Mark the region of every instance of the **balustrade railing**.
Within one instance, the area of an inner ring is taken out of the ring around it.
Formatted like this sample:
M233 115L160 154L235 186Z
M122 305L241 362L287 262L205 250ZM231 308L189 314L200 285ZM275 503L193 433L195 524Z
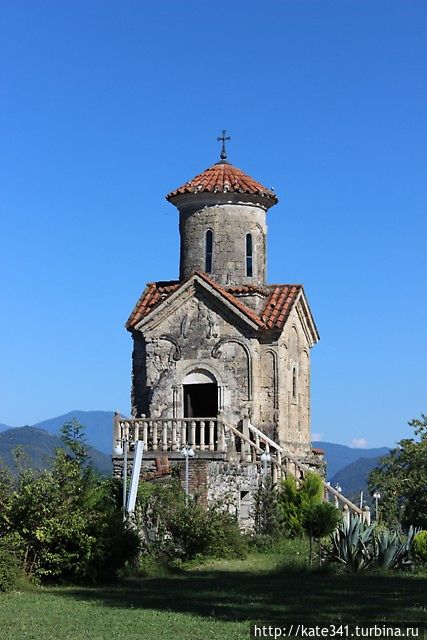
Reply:
M224 426L222 421L216 417L192 418L160 418L156 419L144 417L138 418L125 418L115 413L113 441L113 449L120 440L129 442L144 441L144 452L177 452L185 445L191 446L194 450L210 452L218 451L225 452Z
M273 484L277 484L282 475L292 474L297 480L302 480L310 468L251 424L248 417L243 418L243 425L241 431L232 425L225 422L221 413L219 417L187 418L125 418L116 413L114 419L113 450L119 442L144 441L144 452L178 452L184 445L191 446L195 451L206 452L220 452L225 453L227 449L226 440L228 433L234 435L234 440L238 439L240 444L240 457L242 461L257 462L263 453L270 454ZM354 504L328 483L323 481L325 501L333 500L336 506L342 506L344 519L348 519L351 512L369 524L370 520L370 508L361 509Z
M290 473L298 480L302 480L310 468L284 449L249 422L249 417L244 417L241 431L226 422L225 427L233 432L236 437L240 439L240 451L241 459L255 462L262 453L269 453L272 467L272 476L273 484L276 484L282 475ZM325 502L333 500L336 507L342 509L344 519L348 520L351 512L367 523L370 524L370 512L369 508L360 509L327 482L323 481Z

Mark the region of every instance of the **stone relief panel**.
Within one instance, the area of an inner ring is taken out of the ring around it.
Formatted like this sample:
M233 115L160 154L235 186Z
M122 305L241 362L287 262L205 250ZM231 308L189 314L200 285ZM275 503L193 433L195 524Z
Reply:
M212 364L212 369L218 372L218 377L225 381L219 390L221 400L220 405L233 406L241 418L252 395L252 366L249 342L227 318L229 311L215 308L215 302L194 294L151 328L147 327L145 356L146 364L146 390L145 394L148 398L148 408L144 412L151 416L156 412L162 417L180 416L182 412L182 371L202 363Z
M252 358L250 349L247 343L241 338L230 337L224 338L217 342L212 351L212 357L217 361L216 366L221 368L223 378L227 380L228 394L228 406L226 412L230 420L236 423L240 420L247 411L251 411L253 389L252 391Z
M272 349L267 348L263 350L261 354L260 375L260 419L261 423L260 427L271 437L274 437L274 433L277 421L277 405L278 401L277 386L277 353Z
M201 300L193 299L189 310L183 317L180 324L180 334L182 338L187 339L196 336L209 340L218 337L219 333L218 320L216 314L206 306L206 304Z

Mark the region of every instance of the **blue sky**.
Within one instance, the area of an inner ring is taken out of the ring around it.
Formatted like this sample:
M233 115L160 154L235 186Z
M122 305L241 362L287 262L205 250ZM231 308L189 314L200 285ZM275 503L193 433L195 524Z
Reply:
M163 199L165 194L218 160L217 136L224 127L230 131L229 160L277 192L280 203L269 212L268 278L270 282L303 282L322 338L312 353L312 430L323 439L346 444L389 445L410 434L406 421L427 411L426 258L427 4L422 0L158 1L3 0L0 7L0 235L1 310L0 317L0 422L12 425L28 424L75 409L113 409L129 413L131 337L122 327L147 281L177 277L179 244L176 210Z

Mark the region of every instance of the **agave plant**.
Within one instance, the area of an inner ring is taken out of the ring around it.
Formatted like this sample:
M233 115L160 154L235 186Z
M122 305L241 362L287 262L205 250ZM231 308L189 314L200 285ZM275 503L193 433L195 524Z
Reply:
M373 558L375 566L387 569L391 569L404 567L408 567L412 564L410 556L411 548L414 538L416 534L416 530L411 526L405 540L397 531L381 530L375 533L373 537Z
M351 515L349 521L344 521L339 528L335 530L331 537L331 547L329 550L329 559L340 563L346 567L349 571L357 572L370 566L373 562L373 557L370 547L373 531L373 524L367 527L361 522L357 516Z

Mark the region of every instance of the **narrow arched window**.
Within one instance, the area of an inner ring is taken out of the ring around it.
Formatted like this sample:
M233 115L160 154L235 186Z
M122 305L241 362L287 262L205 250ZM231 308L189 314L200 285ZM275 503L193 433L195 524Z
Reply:
M206 233L205 244L205 273L212 273L213 244L213 231L209 228Z
M253 277L253 251L252 234L248 233L246 236L246 277Z
M297 367L293 366L292 373L292 397L295 398L296 398L297 390L297 375L296 368Z

